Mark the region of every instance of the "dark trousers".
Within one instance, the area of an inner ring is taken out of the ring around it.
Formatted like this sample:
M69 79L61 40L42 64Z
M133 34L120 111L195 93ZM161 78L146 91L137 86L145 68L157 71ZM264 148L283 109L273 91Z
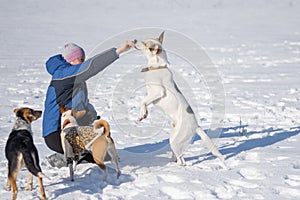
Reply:
M45 137L44 138L46 145L52 150L58 153L64 154L62 147L60 133L62 131L57 131L55 132L54 132Z
M46 144L50 149L58 153L64 154L62 147L60 134L61 132L61 130L59 130L49 134L48 136L44 137ZM77 119L77 122L79 126L87 126L91 124L97 117L97 113L95 111L91 110L89 110L83 118Z

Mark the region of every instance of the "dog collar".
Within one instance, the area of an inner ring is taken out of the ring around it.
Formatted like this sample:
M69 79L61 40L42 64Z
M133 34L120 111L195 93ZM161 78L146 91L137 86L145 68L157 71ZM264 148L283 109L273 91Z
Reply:
M154 66L147 67L142 69L141 72L145 72L154 70L163 69L167 68L166 64L165 66L153 67Z
M72 131L76 131L77 133L77 129L78 130L76 126L71 126L73 127L68 127L63 130L65 133L66 131L66 134L70 133Z
M15 131L20 130L28 130L32 135L31 125L29 124L25 121L19 117L16 117L15 123L13 127L14 132Z

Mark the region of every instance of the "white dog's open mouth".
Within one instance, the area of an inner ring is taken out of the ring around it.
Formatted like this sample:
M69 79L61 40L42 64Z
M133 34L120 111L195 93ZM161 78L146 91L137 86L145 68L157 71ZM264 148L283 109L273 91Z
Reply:
M134 46L135 49L139 50L137 46L136 45L138 41L135 39L133 40Z
M144 46L143 42L139 41L137 41L136 39L133 41L135 46L134 45L135 49L140 50L141 50L145 47Z

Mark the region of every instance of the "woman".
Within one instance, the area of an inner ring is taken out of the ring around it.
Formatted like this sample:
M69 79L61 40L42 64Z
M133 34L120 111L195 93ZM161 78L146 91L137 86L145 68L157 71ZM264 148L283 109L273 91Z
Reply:
M93 57L85 61L85 54L83 49L77 45L73 43L66 44L61 54L56 55L50 58L46 63L46 68L48 72L52 77L52 79L47 91L44 107L43 124L43 136L48 147L55 152L63 154L60 137L60 119L61 115L59 109L59 105L71 108L76 111L75 115L80 125L88 125L96 119L97 115L93 106L89 103L86 83L85 81L97 74L119 58L119 55L134 46L133 41L128 41L118 48L112 48Z

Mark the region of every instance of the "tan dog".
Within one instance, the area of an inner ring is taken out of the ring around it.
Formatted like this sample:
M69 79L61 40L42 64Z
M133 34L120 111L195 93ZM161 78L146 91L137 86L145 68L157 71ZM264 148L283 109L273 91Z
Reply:
M108 122L104 120L99 120L95 122L93 127L79 127L71 109L60 107L60 110L62 114L61 119L61 124L62 130L61 135L62 145L67 161L70 171L71 182L74 180L74 174L73 161L78 161L80 155L91 146L92 151L92 155L95 162L104 172L104 181L107 177L106 167L104 163L104 159L107 153L113 158L116 167L117 173L117 177L119 177L121 173L119 166L117 154L114 142L110 134L110 130ZM80 132L80 130L86 130L91 128L91 131ZM104 132L101 131L103 126Z
M28 184L25 190L32 190L32 186L33 180L32 174L38 177L38 180L40 188L41 199L44 200L46 199L46 197L43 184L42 179L44 175L41 170L39 163L39 159L38 152L33 142L32 132L31 127L31 123L41 117L42 111L38 111L28 108L19 108L14 110L14 112L16 115L16 120L13 128L10 134L5 147L5 154L8 161L8 175L7 188L8 192L12 187L13 194L12 199L15 200L17 196L18 189L17 188L16 181L18 173L22 167L26 166L29 171L28 178Z
M106 180L107 174L106 167L104 163L104 159L107 153L109 154L111 158L113 158L117 171L117 177L119 177L121 173L120 168L119 170L118 158L115 146L114 141L110 135L110 128L108 123L104 120L98 120L94 125L94 131L98 130L99 128L104 127L104 133L99 137L92 143L92 154L95 161L98 166L105 172L105 177L104 177Z

